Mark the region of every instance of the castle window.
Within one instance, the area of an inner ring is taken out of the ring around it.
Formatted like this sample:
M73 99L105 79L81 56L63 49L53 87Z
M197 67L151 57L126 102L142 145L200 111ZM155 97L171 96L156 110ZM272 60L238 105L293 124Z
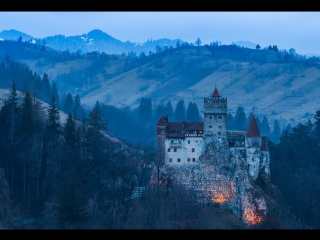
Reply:
M218 135L220 135L220 132L218 132Z
M195 162L195 158L192 158L192 161Z
M172 162L172 158L169 158L169 162Z
M173 140L171 140L171 143L173 143Z
M181 141L178 142L181 143Z
M187 158L187 161L190 162L190 158Z
M212 128L211 124L209 127L210 128Z
M177 150L178 149L174 148L174 152L177 152Z
M196 139L196 144L198 142Z
M170 148L169 147L167 151L170 152Z
M192 148L192 152L195 152L195 148Z
M188 140L188 144L190 144L190 140Z
M177 162L180 162L180 158L179 159L178 157Z

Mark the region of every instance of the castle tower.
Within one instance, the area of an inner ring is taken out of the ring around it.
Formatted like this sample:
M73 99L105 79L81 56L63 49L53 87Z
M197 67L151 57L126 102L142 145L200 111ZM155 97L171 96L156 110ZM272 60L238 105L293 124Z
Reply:
M157 142L157 159L161 166L162 165L165 163L165 143L168 119L168 114L166 117L162 116L159 120L156 126Z
M246 156L247 163L249 167L249 174L255 179L257 178L261 167L260 165L261 151L260 153L261 147L261 140L260 131L258 128L256 120L254 115L252 115L250 121L248 128L245 135Z
M206 98L204 98L204 140L207 144L210 140L211 136L219 136L226 137L227 133L227 98L222 98L219 93L216 86L215 87L214 91L211 96L212 97Z
M258 128L255 116L253 115L252 114L250 121L246 134L246 143L245 141L246 147L255 148L261 148L261 140L260 131Z

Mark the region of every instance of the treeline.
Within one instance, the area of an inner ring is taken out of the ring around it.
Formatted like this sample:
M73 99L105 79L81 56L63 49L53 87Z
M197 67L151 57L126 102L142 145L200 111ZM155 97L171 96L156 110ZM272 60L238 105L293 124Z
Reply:
M9 55L5 55L5 56L1 58L0 67L0 88L6 88L8 89L12 87L12 83L15 82L16 91L17 90L22 92L28 87L30 94L34 97L48 103L50 102L50 98L53 93L57 98L58 94L57 89L54 82L51 87L47 74L43 74L42 77L36 73L34 73L30 70L28 66L22 63L13 60Z
M169 115L169 121L174 122L190 121L191 122L198 122L202 121L199 111L197 104L190 101L187 107L186 106L184 100L180 99L177 103L174 109L172 105L170 99L165 106L163 103L161 103L153 108L152 103L152 98L143 97L140 101L139 110L139 120L146 122L151 122L156 124L161 116Z
M282 133L278 144L270 143L270 154L271 180L281 191L284 197L284 201L288 204L293 212L302 222L305 227L310 227L314 229L320 229L320 223L320 160L320 110L317 110L313 121L309 120L305 124L300 123L293 127L285 129Z
M103 120L108 123L110 136L111 135L128 144L140 144L151 147L155 149L156 145L156 125L161 116L169 115L169 121L180 121L201 122L202 118L199 113L198 105L190 101L187 107L186 106L183 99L179 100L176 106L173 108L170 100L166 104L162 103L155 105L152 103L152 99L147 97L140 98L140 103L137 109L132 110L128 108L119 109L113 106L101 104L101 110L104 116Z
M127 111L128 114L147 127L138 137L142 137L147 135L151 137L154 135L155 127L161 116L165 116L168 114L170 122L181 122L183 121L198 122L204 121L200 114L199 109L196 103L189 102L187 108L183 99L180 99L177 103L175 107L173 107L170 100L166 104L162 103L153 106L151 98L144 97L140 99L140 104L136 112L132 111ZM279 121L275 119L270 127L268 116L261 116L255 115L257 123L261 135L268 136L270 140L278 144L282 131L286 129L290 131L292 128L289 123L286 127L281 128ZM234 115L229 112L227 115L227 129L230 130L246 131L253 113L252 112L247 116L242 106L239 106ZM154 139L150 141L155 145ZM145 131L152 131L149 134Z
M248 127L251 117L253 113L251 112L247 118L243 107L239 106L236 111L235 115L233 115L229 112L227 116L227 129L230 130L246 131ZM273 123L272 128L272 132L270 127L268 118L264 115L261 121L259 116L255 115L256 121L261 135L263 135L268 136L270 140L276 143L278 142L282 131L278 120L274 120ZM291 125L289 123L286 127L286 129L291 129Z
M74 108L77 114L77 118L80 119L85 116L85 112L81 105L80 95L76 94L74 97L68 92L59 93L58 88L56 82L52 82L51 85L47 74L45 73L41 76L36 73L31 71L28 66L22 63L16 61L10 56L7 54L1 58L0 67L0 88L11 89L14 81L16 91L25 92L27 88L29 93L34 99L37 99L49 104L51 100L52 95L54 95L57 108L63 111L68 114L68 113L72 112Z
M151 165L154 154L154 149L145 149L141 146L135 151L115 143L105 135L108 126L103 122L99 102L94 106L87 117L78 122L75 117L75 113L70 113L65 121L61 122L59 112L53 95L47 109L43 108L39 102L26 90L22 99L18 100L15 83L13 84L9 95L0 111L0 150L1 154L0 163L0 189L1 193L0 206L0 226L21 228L14 224L15 220L22 220L31 216L35 220L32 224L33 228L112 228L113 215L109 212L111 207L123 207L122 202L129 199L135 186L147 187L148 181L148 173L152 170ZM110 226L104 221L111 221Z

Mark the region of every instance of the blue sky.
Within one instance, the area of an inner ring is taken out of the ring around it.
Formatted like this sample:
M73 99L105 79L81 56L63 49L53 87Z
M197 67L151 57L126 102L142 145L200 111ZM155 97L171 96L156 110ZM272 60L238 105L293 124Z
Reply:
M179 38L185 41L193 42L199 37L203 44L218 40L223 44L230 44L237 41L249 41L264 47L271 45L277 45L279 49L287 49L293 48L300 54L320 54L320 12L0 12L0 31L14 29L25 33L37 38L62 34L66 36L85 34L94 29L99 29L107 33L113 37L122 41L129 41L138 43L142 43L150 39L157 39L164 38L175 39Z

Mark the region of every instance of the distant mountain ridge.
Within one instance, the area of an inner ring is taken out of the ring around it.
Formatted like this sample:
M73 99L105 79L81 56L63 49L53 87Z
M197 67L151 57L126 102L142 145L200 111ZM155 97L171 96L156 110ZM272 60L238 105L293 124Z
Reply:
M253 43L249 41L237 41L233 43L241 47L244 47L252 49L256 49L257 44L255 43Z
M10 30L4 30L0 32L0 38L6 40L16 40L21 36L23 40L27 40L30 41L28 40L33 39L35 38L31 36L22 32L12 29Z
M180 43L186 42L180 39L176 39L172 40L166 38L162 39L154 40L148 40L143 43L136 43L128 41L123 42L98 29L94 29L86 34L71 36L65 36L61 34L56 35L52 36L48 36L44 38L35 38L27 34L14 30L5 30L0 33L0 38L7 40L16 40L21 36L23 41L29 41L33 38L38 44L42 44L54 49L62 51L77 52L84 54L88 52L94 51L103 52L109 54L119 54L132 52L138 55L143 52L148 55L150 51L155 53L157 44L160 48L171 47L175 47L178 41Z

